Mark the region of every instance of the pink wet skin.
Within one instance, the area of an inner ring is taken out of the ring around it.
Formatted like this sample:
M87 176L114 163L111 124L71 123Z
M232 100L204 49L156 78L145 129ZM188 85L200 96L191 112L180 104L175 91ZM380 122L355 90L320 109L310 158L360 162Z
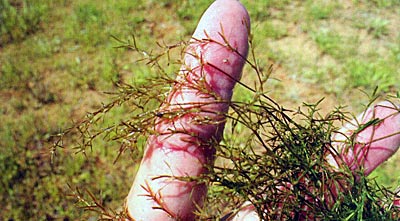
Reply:
M235 84L240 78L248 51L248 38L250 19L246 9L236 0L216 0L204 13L193 35L184 57L184 63L167 98L160 108L160 112L178 112L184 110L184 114L172 117L159 117L154 128L157 134L149 136L143 159L127 198L127 210L130 217L135 221L150 220L162 221L167 220L194 220L197 207L201 207L207 188L205 184L193 181L179 180L175 177L196 177L208 172L205 166L213 164L215 149L210 145L213 141L220 142L225 122L224 115L228 110L233 88ZM230 43L226 45L225 39Z
M241 208L239 212L230 220L233 221L259 221L260 219L256 211L255 207L248 202L246 202Z
M337 161L342 161L346 163L352 171L354 171L362 169L365 175L369 174L381 164L393 155L398 149L400 145L400 107L386 101L377 104L366 111L357 117L357 120L345 125L338 133L333 136L334 143L332 144L339 154L341 159L337 159ZM366 126L362 126L368 124L375 119L379 119L379 122ZM352 135L354 145L350 145ZM331 161L334 166L337 166L336 162Z

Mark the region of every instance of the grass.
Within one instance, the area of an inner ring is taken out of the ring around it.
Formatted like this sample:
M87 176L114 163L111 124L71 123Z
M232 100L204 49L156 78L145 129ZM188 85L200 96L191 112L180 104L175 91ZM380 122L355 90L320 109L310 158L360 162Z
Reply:
M306 4L306 13L309 20L314 21L314 20L327 19L332 16L338 7L340 5L333 1L313 1L309 0Z
M122 143L99 139L95 141L93 150L86 149L84 155L71 148L61 149L51 162L49 146L55 141L54 135L83 119L87 112L96 110L116 96L104 92L118 92L117 84L124 82L146 85L146 77L153 76L158 68L135 62L141 57L130 50L113 48L119 44L111 35L128 40L133 33L140 47L155 54L164 50L160 45L172 45L189 38L198 19L210 1L177 1L97 1L0 0L0 112L1 128L0 170L2 174L0 190L0 199L4 202L1 219L8 220L98 219L98 213L84 211L75 207L76 198L72 196L77 187L89 190L107 206L119 210L131 184L141 152L127 149L116 164L113 164ZM350 112L358 112L368 99L362 91L370 95L378 85L380 94L397 94L400 87L396 77L400 75L400 38L398 34L400 5L397 0L353 1L347 6L340 5L335 1L244 1L252 18L256 54L262 69L267 70L272 63L274 70L267 86L268 93L285 106L297 107L303 102L315 102L325 96L323 111L327 112L339 104L347 105ZM108 113L97 127L102 128L131 117L140 110L133 109L135 103L126 103ZM378 181L389 186L398 185L400 175L394 164L389 163L373 175L379 177ZM65 146L74 147L83 142L76 133L65 140ZM250 101L255 98L241 88L237 88L237 100ZM247 66L243 76L244 82L252 86L256 79ZM164 68L169 76L173 76L180 65L172 64ZM179 48L171 51L172 62L180 57ZM398 153L392 158L399 159Z
M42 22L46 22L45 19L49 9L49 3L52 2L47 0L31 1L30 0L24 1L14 1L2 0L0 3L0 20L2 21L2 25L0 29L0 45L4 44L11 41L20 41L27 37L28 35L40 30Z
M374 62L369 62L351 61L347 64L347 68L346 72L348 73L349 79L352 83L350 84L354 87L362 87L370 90L376 87L383 91L387 91L391 88L396 87L396 75L394 74L397 70L385 64L386 62L382 60Z
M323 53L326 53L336 58L340 58L343 53L344 55L344 51L341 51L342 47L341 47L344 43L343 37L339 35L333 31L330 30L325 28L321 28L321 29L317 31L314 35L314 40L320 49Z

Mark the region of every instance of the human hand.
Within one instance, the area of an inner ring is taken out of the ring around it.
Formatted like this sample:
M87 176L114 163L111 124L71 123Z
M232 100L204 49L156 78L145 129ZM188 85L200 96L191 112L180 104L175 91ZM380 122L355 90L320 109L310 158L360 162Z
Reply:
M188 177L196 177L208 172L206 167L213 164L215 149L212 145L221 140L225 122L224 115L227 112L235 83L239 81L248 51L248 35L250 27L249 15L243 6L236 0L216 0L204 14L186 50L182 68L169 95L160 108L163 116L156 120L155 130L156 134L148 138L147 145L141 165L127 199L127 210L130 217L135 220L194 220L197 207L201 207L207 188L205 183L199 183L194 180L184 180ZM338 169L345 164L355 172L364 168L364 173L368 174L397 150L400 142L400 116L398 108L388 103L381 103L375 108L370 109L359 120L362 126L376 118L384 120L359 130L360 126L345 126L339 133L331 135L337 140L332 145L339 154L334 158L332 154L327 157L333 169ZM237 214L233 214L229 219L236 220L260 220L252 205L245 205ZM358 145L348 144L350 136Z

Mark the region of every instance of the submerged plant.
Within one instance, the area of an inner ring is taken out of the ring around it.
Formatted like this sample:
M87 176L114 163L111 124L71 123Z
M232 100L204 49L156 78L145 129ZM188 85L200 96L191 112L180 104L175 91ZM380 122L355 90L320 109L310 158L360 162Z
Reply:
M141 58L138 62L144 62L151 67L157 75L135 85L119 84L119 91L112 94L115 99L97 111L87 115L86 119L60 134L51 151L56 155L58 147L64 147L63 137L78 131L79 137L77 151L84 153L93 147L93 141L99 139L118 140L121 144L119 155L129 150L136 155L145 155L126 203L126 210L117 212L104 206L91 193L88 200L78 189L74 193L84 208L96 211L103 215L103 219L168 220L303 220L307 219L328 220L399 219L396 194L375 183L365 176L372 170L396 151L399 145L399 108L391 103L382 103L366 112L356 125L350 116L341 106L326 115L321 115L319 109L320 101L315 104L305 104L297 110L287 109L269 97L266 83L272 70L265 73L258 63L252 45L252 34L248 37L250 22L247 13L236 0L217 0L204 15L193 37L187 44L161 45L162 52L157 54L141 49L134 38L127 42L117 39L122 47L133 50ZM101 122L108 117L106 113L122 105L128 105L134 110L130 118L119 123L101 127ZM172 64L170 54L180 49L183 59L183 65L176 78L165 72L164 65ZM235 82L252 94L251 99L244 101L230 100ZM258 80L252 87L239 81L244 62L254 70L244 75L255 74ZM389 149L375 161L374 153L380 153L376 146ZM351 122L354 126L338 130L337 125ZM247 59L247 40L250 46L250 55ZM365 162L375 162L370 168ZM228 10L224 10L224 4L229 4ZM221 135L225 124L225 136ZM389 127L389 131L378 129Z

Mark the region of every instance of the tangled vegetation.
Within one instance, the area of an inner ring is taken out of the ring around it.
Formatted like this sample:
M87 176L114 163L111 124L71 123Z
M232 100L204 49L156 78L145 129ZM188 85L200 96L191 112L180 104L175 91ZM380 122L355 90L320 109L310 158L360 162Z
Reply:
M321 100L314 104L304 104L297 109L287 109L268 96L268 80L273 70L272 65L264 74L258 63L253 49L251 55L246 62L257 76L258 81L252 86L239 82L239 87L243 87L248 95L246 100L233 100L230 104L230 112L226 114L228 121L223 142L214 144L217 149L217 165L209 168L211 172L200 177L175 177L175 179L191 180L208 183L210 187L204 208L200 209L197 213L200 220L223 220L236 212L248 200L254 205L259 216L266 220L289 219L360 220L398 220L400 210L391 204L398 193L386 188L360 172L357 178L347 166L341 165L339 170L334 169L327 159L328 154L337 155L332 148L332 135L338 130L339 126L355 118L342 107L338 107L327 114L322 115L319 110ZM87 115L85 120L61 134L53 150L54 154L61 147L62 137L75 130L79 132L77 151L84 153L93 148L98 148L93 145L95 139L117 140L121 145L119 156L129 152L137 156L142 156L146 138L150 135L155 134L154 127L157 118L169 117L183 115L185 109L164 113L159 108L170 88L175 82L174 75L168 74L163 67L167 64L176 63L169 57L170 53L179 53L186 44L164 45L162 53L154 54L140 48L133 36L128 42L115 38L122 47L132 50L142 56L138 61L149 65L156 74L137 84L120 84L118 92L111 94L115 99L98 110ZM77 190L76 195L80 205L89 210L95 210L108 219L119 219L126 217L125 210L116 211L105 208L89 191L89 198ZM99 126L104 122L108 112L122 105L127 105L133 108L129 118L105 127ZM342 186L343 190L337 196L331 191L332 186ZM372 93L370 104L381 97ZM400 97L387 97L398 102ZM331 199L338 199L334 204Z
M51 1L0 0L0 119L2 123L0 130L0 170L3 175L0 179L0 198L3 202L1 220L89 220L124 216L122 204L141 158L147 135L152 133L151 126L155 117L159 117L158 106L173 82L185 43L180 43L180 39L187 39L204 8L209 4L208 0L156 1L128 0L99 2L90 0L78 1L63 0ZM253 48L241 85L236 87L224 139L218 146L218 160L210 175L198 178L210 184L206 207L199 211L201 217L215 219L226 217L245 201L251 201L265 218L275 213L263 214L265 204L274 205L281 199L290 197L285 209L292 209L299 205L292 200L299 197L302 204L308 201L301 198L307 190L301 183L284 195L271 182L285 183L308 177L311 186L320 187L322 180L337 176L349 181L352 189L342 194L343 200L329 210L324 210L323 203L310 205L318 216L355 220L380 215L387 218L393 211L389 200L399 183L396 160L388 162L370 176L355 182L346 170L340 174L333 171L322 173L328 166L322 158L328 149L331 133L352 117L351 113L360 112L376 99L398 100L399 83L396 79L400 69L398 28L399 2L395 0L354 1L349 5L342 5L334 1L306 1L288 0L244 1L253 21ZM136 36L136 42L116 41L111 35L123 40L132 33ZM258 195L265 190L277 196L271 199L265 194ZM310 196L321 196L321 192L311 189ZM301 161L292 156L300 156L308 160ZM296 108L303 99L308 103ZM330 108L339 103L347 106ZM322 96L326 99L316 103ZM286 131L279 136L278 131Z

